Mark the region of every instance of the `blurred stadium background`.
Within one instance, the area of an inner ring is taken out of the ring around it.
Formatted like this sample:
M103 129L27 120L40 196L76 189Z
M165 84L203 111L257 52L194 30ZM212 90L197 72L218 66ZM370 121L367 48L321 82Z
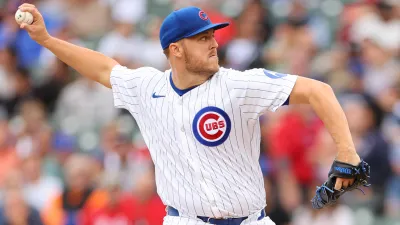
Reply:
M309 207L316 186L325 180L336 151L331 138L309 107L295 106L281 108L278 112L264 115L261 120L263 135L260 162L264 174L267 197L267 214L279 225L400 225L400 0L367 0L363 1L337 0L98 0L32 0L27 2L36 4L44 16L49 32L56 37L102 52L129 67L152 66L164 71L168 66L158 41L158 31L161 21L171 10L191 4L202 7L214 22L229 20L233 25L216 33L220 48L221 66L242 70L257 67L318 79L328 83L333 87L345 110L358 153L372 166L371 188L365 190L365 195L357 191L345 194L336 206L316 212ZM155 191L153 165L135 122L127 112L114 109L111 91L83 78L31 40L25 31L20 30L14 20L15 8L24 1L0 0L0 224L27 225L101 225L105 224L124 225L160 225L166 212Z

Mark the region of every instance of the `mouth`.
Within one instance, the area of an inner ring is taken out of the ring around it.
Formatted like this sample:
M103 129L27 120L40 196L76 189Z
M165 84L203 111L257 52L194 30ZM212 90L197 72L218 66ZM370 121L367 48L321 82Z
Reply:
M212 53L214 54L209 55L209 58L218 58L217 54L216 53Z

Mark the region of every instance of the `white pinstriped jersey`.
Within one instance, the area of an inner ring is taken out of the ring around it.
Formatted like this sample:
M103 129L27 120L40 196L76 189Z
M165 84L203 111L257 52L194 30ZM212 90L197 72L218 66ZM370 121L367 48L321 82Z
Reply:
M223 68L204 83L181 95L172 82L170 70L162 72L150 67L144 67L134 70L118 65L113 68L110 79L114 95L114 106L129 110L136 120L155 164L157 191L164 204L177 208L181 215L217 217L234 216L247 216L265 207L265 192L263 178L259 163L260 145L260 135L259 116L267 110L274 111L287 100L295 83L297 76L277 73L262 69L252 69L244 72Z

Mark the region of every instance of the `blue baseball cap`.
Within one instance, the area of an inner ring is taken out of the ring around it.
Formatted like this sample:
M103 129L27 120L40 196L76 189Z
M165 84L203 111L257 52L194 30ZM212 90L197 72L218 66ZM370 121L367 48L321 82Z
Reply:
M170 44L178 41L184 38L187 38L193 36L210 29L214 29L215 30L223 28L229 25L229 22L223 23L219 23L213 24L209 18L206 13L199 8L195 7L186 7L175 11L169 14L164 20L161 26L160 31L160 39L162 50L168 48Z

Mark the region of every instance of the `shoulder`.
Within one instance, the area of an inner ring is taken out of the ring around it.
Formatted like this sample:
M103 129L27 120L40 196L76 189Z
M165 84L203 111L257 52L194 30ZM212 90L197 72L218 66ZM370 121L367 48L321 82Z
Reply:
M117 65L113 67L110 77L112 81L114 79L114 83L129 82L129 83L133 82L136 83L141 80L146 79L157 77L161 77L165 75L167 71L161 71L155 68L151 67L142 67L134 69L127 68L126 66L118 65Z
M284 74L276 72L262 68L254 68L242 71L229 68L220 67L219 72L220 75L228 77L237 76L270 76L271 74L277 76L284 76L287 74Z
M227 81L240 79L240 77L243 77L244 73L243 71L236 70L231 68L227 68L221 67L220 68L218 72L218 78L219 76L221 80L223 80Z
M247 71L241 71L230 68L220 67L219 70L219 75L226 76L238 75L242 75Z
M164 72L152 67L141 67L133 69L127 68L129 67L124 66L117 64L119 65L114 66L112 70L112 74L123 74L130 75L135 74L140 75L138 74L149 75L157 75L164 74Z
M245 81L263 79L267 78L272 79L285 78L283 77L289 76L289 74L285 74L269 70L262 68L254 68L242 71L237 70L233 69L229 69L221 67L219 71L219 75L220 75L222 79L233 80L237 80L235 81L241 80Z

